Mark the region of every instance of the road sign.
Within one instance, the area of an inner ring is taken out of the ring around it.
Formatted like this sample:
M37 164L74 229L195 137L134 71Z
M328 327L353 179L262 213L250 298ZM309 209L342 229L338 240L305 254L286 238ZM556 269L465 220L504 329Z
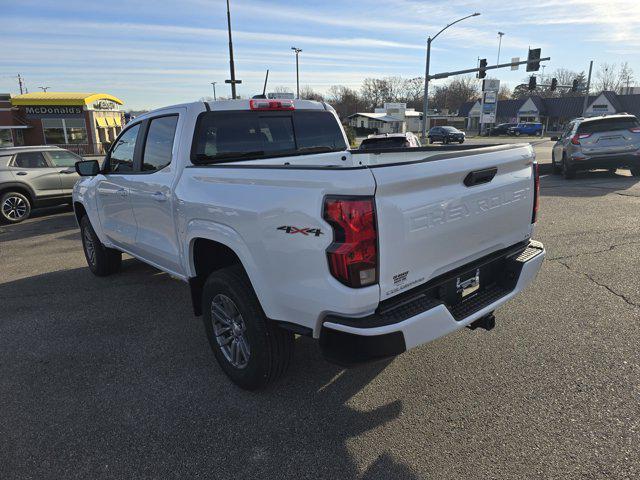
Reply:
M512 57L511 62L512 63L511 68L512 71L519 70L519 65L514 65L512 64L520 62L520 57Z
M495 92L499 91L500 85L500 80L496 79L486 79L484 80L483 81L483 91L488 92L486 91L491 91Z
M488 91L484 93L485 97L484 98L484 103L487 104L495 104L497 100L497 92L493 91Z

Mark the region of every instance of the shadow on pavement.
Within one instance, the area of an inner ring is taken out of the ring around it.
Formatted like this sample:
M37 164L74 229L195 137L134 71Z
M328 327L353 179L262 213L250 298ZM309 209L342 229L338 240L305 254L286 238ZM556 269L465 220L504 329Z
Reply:
M540 187L541 196L578 197L594 197L606 195L615 192L629 190L638 184L640 178L627 175L627 170L619 169L616 174L612 174L604 170L577 172L576 177L570 180L566 180L560 175L549 175L541 178ZM634 193L640 196L640 189Z
M45 234L50 234L78 228L72 206L63 206L51 207L34 210L30 218L20 223L8 225L4 224L0 224L0 241L8 241L19 240Z
M260 393L245 392L230 384L215 362L199 319L192 316L187 286L131 258L123 262L122 273L98 279L85 268L58 271L0 284L0 301L3 305L0 327L0 463L7 478L103 478L108 477L191 478L200 473L206 478L338 478L342 479L417 478L408 467L396 461L390 453L382 453L363 474L349 452L349 439L399 418L403 408L400 399L362 411L349 406L352 398L361 393L388 366L390 360L346 370L325 362L313 340L298 337L293 365L285 379Z

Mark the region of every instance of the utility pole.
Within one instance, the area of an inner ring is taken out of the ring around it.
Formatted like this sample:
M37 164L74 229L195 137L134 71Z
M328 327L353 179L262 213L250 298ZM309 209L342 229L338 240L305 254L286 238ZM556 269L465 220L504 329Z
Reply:
M233 55L232 35L231 30L230 9L229 0L226 1L227 11L228 30L229 44L229 50L230 72L230 81L231 87L232 99L236 99L236 86L235 71Z
M479 16L481 14L477 12L461 18L448 24L432 37L430 35L427 40L426 64L425 67L425 83L424 87L423 110L422 133L422 141L426 143L429 120L428 117L428 108L429 104L428 93L428 84L430 79L429 75L430 65L431 43L443 32L448 28L457 23L471 17Z
M296 47L291 47L291 51L292 50L295 52L296 62L296 79L297 91L296 98L298 99L300 98L299 85L299 53L303 50Z
M216 95L216 90L215 86L217 82L213 81L215 82L211 82L213 89L214 101L216 101L217 100Z
M22 94L24 93L23 88L23 82L22 78L20 74L18 74L17 77L19 85L20 94Z
M500 62L500 57L501 45L502 37L504 36L504 32L500 32L500 31L498 32L499 38L499 44L498 49L497 60L496 64L499 64Z
M588 76L584 99L582 112L582 116L585 116L586 110L588 105L588 101L590 86L592 73L593 61L590 61L589 71Z

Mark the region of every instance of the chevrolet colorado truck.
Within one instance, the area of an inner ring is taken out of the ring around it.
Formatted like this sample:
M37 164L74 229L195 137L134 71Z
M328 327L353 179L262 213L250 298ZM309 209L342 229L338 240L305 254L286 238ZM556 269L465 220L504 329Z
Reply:
M74 186L73 203L89 268L99 277L117 272L124 252L189 284L195 314L203 316L205 332L218 363L231 380L246 390L263 387L283 374L291 360L295 335L307 335L317 340L326 359L346 366L393 356L467 326L491 328L494 310L522 291L535 278L546 252L532 237L538 206L538 177L534 154L529 144L351 150L338 118L330 105L315 101L254 99L194 103L167 107L138 117L125 128L113 144L102 167L95 161L77 162L76 169L83 178Z

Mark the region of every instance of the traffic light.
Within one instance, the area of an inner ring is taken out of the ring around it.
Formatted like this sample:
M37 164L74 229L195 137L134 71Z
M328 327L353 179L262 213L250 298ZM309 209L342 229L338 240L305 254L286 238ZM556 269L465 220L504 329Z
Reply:
M537 80L535 76L531 76L529 80L528 89L530 91L532 91L536 89L537 87Z
M540 67L541 49L537 48L538 49L529 49L527 62L527 66L526 71L529 72L534 71L538 71Z
M558 82L556 78L552 78L550 86L550 91L555 91L557 87Z
M574 79L572 83L572 86L571 91L576 92L578 91L579 81L578 79Z
M481 79L486 77L486 72L485 68L487 67L487 60L485 59L481 59L480 62L479 66L480 70L478 71L477 78Z

